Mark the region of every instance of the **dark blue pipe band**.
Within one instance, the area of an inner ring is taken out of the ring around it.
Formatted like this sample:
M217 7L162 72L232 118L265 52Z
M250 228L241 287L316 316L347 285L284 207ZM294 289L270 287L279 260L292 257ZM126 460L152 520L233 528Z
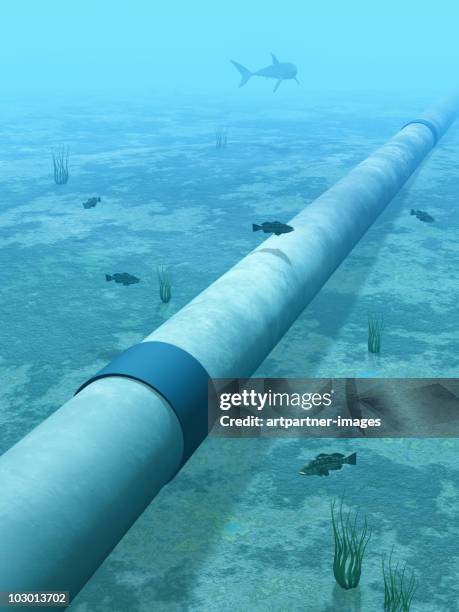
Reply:
M184 449L182 461L182 466L205 438L208 432L208 402L209 376L207 372L199 362L187 352L173 345L161 342L150 342L146 341L133 346L123 352L95 375L79 387L77 393L94 381L105 377L116 376L127 377L145 383L165 398L175 412L182 427L184 442Z
M424 125L430 129L433 135L434 139L434 146L436 145L439 139L439 135L436 127L431 121L424 119L414 119L403 126L401 129L403 129L408 126L412 124L420 124Z

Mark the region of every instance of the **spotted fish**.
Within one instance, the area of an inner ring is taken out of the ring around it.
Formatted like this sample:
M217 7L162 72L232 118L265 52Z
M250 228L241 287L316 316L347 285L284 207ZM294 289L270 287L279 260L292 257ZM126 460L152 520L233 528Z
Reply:
M340 453L324 454L325 453L320 454L314 459L308 462L299 472L302 475L311 475L328 476L331 470L340 470L344 464L356 465L356 454L355 452L346 457L345 455Z

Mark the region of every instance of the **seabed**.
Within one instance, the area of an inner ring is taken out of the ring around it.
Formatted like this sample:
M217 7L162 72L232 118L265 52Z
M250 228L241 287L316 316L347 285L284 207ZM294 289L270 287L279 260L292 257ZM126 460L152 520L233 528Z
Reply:
M0 264L2 272L0 351L0 451L4 452L69 398L82 382L122 350L139 341L261 242L260 236L251 232L252 224L269 220L288 221L426 106L431 98L376 102L369 96L348 103L329 97L291 105L276 99L260 110L260 104L229 105L223 100L190 99L185 110L163 100L85 107L73 102L61 108L23 112L20 107L4 107L0 227ZM72 612L229 611L378 611L384 606L381 554L391 552L414 571L419 585L412 604L416 612L456 612L459 599L459 439L215 439L209 438L140 518L71 605ZM459 314L457 309L459 154L459 129L454 125L434 152L386 210L258 370L259 377L456 377L459 357ZM361 509L372 529L358 589L347 592L336 585L332 572L333 546L329 502L345 493L345 509ZM358 452L358 464L324 478L302 477L297 471L319 452ZM54 185L48 152L54 142L66 142L71 150L71 179L66 185ZM381 354L367 354L368 313L384 313ZM157 267L165 264L173 276L172 300L164 305L159 298ZM127 271L142 280L128 287L105 282L105 274ZM227 125L227 147L215 147L215 125ZM428 211L436 221L427 225L409 214L411 208ZM94 196L103 198L96 208L85 210L81 203Z

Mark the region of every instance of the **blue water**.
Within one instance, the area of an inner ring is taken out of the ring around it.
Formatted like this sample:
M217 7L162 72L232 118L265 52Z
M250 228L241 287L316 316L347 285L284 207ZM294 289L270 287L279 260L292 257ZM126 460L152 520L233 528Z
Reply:
M3 103L0 203L0 268L2 272L0 347L0 452L4 452L69 398L80 384L120 351L141 340L263 240L251 231L252 223L277 218L286 222L392 135L433 98L429 95L311 94L306 105L304 92L300 99L221 96L154 96L78 99L64 97L34 105ZM384 609L380 554L391 551L415 573L418 585L412 609L424 612L455 611L459 600L459 471L457 439L427 440L228 440L208 438L177 477L166 486L70 606L75 612L217 610L332 611ZM279 377L412 376L434 377L457 376L459 348L457 285L459 223L457 213L459 132L456 125L390 205L256 373L261 376ZM329 502L345 493L345 508L361 510L373 530L358 592L349 594L334 585ZM300 477L297 470L316 453L358 451L359 464L325 479ZM367 313L383 312L385 324L381 357L370 360L367 350ZM66 185L54 185L50 149L61 144L70 147L70 179ZM159 299L157 265L167 266L172 278L172 301L165 306ZM105 274L127 271L142 281L127 287L105 281ZM215 148L215 128L226 125L229 142L224 150ZM427 210L436 221L425 225L409 214L411 208ZM93 209L84 209L82 203L95 195L103 200Z

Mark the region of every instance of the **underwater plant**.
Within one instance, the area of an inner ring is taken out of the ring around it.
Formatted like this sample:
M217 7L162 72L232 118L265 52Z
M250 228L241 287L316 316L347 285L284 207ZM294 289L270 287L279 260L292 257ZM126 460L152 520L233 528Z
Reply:
M171 283L169 274L166 267L161 265L157 269L159 284L160 298L163 303L168 303L171 298Z
M393 548L389 558L387 570L385 564L385 556L382 557L382 568L384 584L384 612L409 612L414 593L417 587L414 572L407 581L405 573L406 571L406 564L400 570L398 562L394 569L392 565L392 560Z
M381 339L384 326L383 316L376 314L368 314L368 351L375 354L379 354L381 349Z
M216 148L226 148L227 142L227 133L226 128L221 127L216 129L215 133L216 143Z
M68 163L69 153L68 148L62 147L58 150L52 152L52 156L54 173L54 180L57 185L67 184L69 178Z
M336 499L331 502L331 514L335 548L334 553L333 570L336 581L343 589L349 589L356 588L359 583L361 575L362 563L366 547L372 534L368 532L366 517L359 536L357 525L358 512L357 511L353 520L350 511L345 520L343 517L343 504L344 498L341 498L340 507L335 518L335 511Z

